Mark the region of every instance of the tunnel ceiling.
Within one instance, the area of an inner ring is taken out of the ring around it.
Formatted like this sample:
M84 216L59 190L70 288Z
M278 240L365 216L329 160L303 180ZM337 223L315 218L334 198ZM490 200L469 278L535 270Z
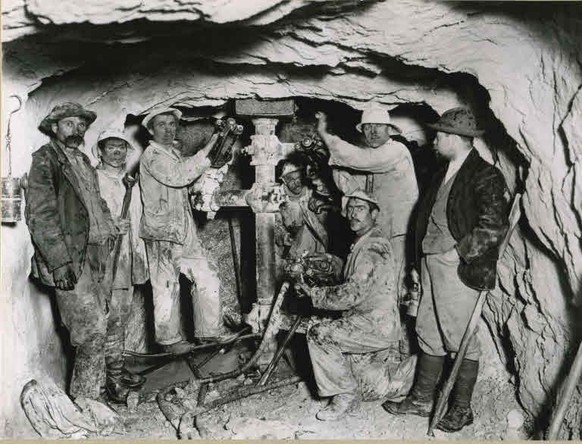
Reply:
M419 0L330 2L299 0L207 1L181 0L75 1L15 0L3 3L4 81L9 91L30 97L21 121L23 128L36 124L57 100L77 100L94 108L100 117L95 125L116 125L129 112L143 112L160 103L194 106L220 106L234 97L304 97L341 102L360 110L373 99L393 107L404 103L423 104L440 113L461 103L471 105L491 127L496 126L505 137L488 141L489 147L501 151L503 173L523 178L524 182L508 180L523 191L524 224L500 267L501 287L490 299L485 313L490 329L501 338L497 343L517 376L520 401L530 412L542 411L562 369L573 333L569 304L582 301L582 125L582 24L581 5L529 4L526 11L519 5L492 3L423 2ZM31 135L26 146L39 146L38 135Z

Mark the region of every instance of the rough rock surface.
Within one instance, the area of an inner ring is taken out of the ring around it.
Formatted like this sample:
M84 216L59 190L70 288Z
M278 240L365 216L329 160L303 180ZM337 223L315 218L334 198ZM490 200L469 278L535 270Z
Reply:
M486 139L482 151L497 160L513 191L524 191L522 223L500 265L500 285L488 302L484 316L509 370L515 374L520 402L531 415L545 414L555 396L559 379L567 371L578 336L576 307L582 300L582 126L582 14L580 5L528 5L527 11L518 6L480 3L428 3L417 0L360 3L343 2L335 9L318 2L308 7L307 2L266 0L257 2L203 1L100 2L88 1L72 9L65 0L55 7L39 0L15 0L3 3L5 64L4 68L6 92L30 96L23 112L14 117L14 173L19 176L30 166L30 153L43 142L43 136L32 129L57 101L75 99L97 111L99 118L86 135L89 146L103 127L122 125L125 114L144 112L159 103L189 106L222 106L228 99L240 97L268 98L302 96L338 101L360 110L369 100L378 100L392 107L401 104L427 105L440 113L460 103L469 103L488 127L502 130ZM13 241L29 252L30 245L24 229ZM129 21L147 17L149 23L129 27ZM23 264L9 268L14 277L25 268ZM60 24L66 31L57 38L53 30ZM126 46L102 44L114 41L125 42ZM105 59L108 63L106 72L98 72ZM192 28L203 21L205 29Z

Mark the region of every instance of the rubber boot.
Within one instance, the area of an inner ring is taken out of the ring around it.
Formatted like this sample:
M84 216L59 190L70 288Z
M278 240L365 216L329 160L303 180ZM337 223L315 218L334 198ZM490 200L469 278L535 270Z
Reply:
M464 359L461 364L457 380L453 389L453 394L452 405L444 417L439 422L435 428L448 432L455 432L460 430L464 427L473 423L474 418L471 406L471 400L474 387L478 376L479 362L472 360Z
M409 414L424 417L429 417L433 407L435 389L440 377L444 363L444 356L435 356L426 354L421 352L419 355L417 377L414 385L409 395L401 402L386 401L381 406L388 412L395 415L405 415Z

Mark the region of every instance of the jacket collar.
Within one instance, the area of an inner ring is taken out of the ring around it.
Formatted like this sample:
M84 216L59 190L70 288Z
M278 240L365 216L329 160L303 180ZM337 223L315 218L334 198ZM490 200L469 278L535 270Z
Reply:
M173 157L180 157L180 156L179 152L175 149L173 148L169 148L158 143L153 140L152 139L149 146L165 153Z

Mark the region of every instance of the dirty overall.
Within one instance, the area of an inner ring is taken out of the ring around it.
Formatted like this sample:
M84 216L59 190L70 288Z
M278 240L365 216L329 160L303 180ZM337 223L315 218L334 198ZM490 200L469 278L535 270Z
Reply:
M204 153L200 152L191 157L183 157L179 151L171 147L165 147L152 141L141 157L140 169L142 201L144 209L140 227L140 236L145 241L153 292L156 341L162 345L171 345L183 339L180 326L179 277L181 272L193 283L192 296L196 337L201 338L218 336L222 324L219 288L219 279L215 267L209 260L196 232L196 228L188 198L187 187L209 168L211 163Z

